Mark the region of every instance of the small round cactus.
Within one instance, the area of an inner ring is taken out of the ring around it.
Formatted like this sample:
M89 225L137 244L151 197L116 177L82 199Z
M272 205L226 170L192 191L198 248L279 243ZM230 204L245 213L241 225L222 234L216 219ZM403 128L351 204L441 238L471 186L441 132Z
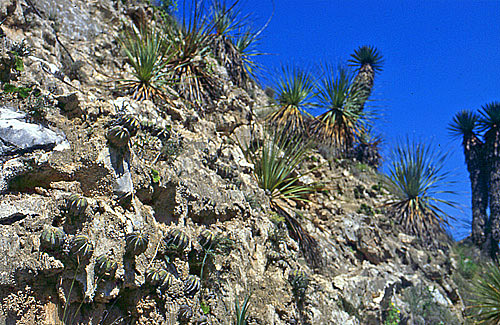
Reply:
M121 125L126 128L129 132L130 136L132 137L136 135L141 126L140 122L139 121L135 116L131 115L127 115L123 117L121 121Z
M275 251L270 251L267 255L267 259L270 261L277 261L282 259L282 258L281 254Z
M303 299L304 296L309 283L309 279L307 275L304 271L296 270L294 270L290 272L288 280L292 286L292 290L295 296L300 299Z
M147 247L148 247L149 239L148 235L141 231L137 231L131 233L126 236L126 252L132 256L139 255L146 251Z
M111 259L105 254L99 256L96 260L95 267L95 275L100 278L104 279L108 279L113 278L117 270L118 266L117 262Z
M150 268L146 273L145 280L147 284L153 287L159 287L166 288L170 287L173 282L174 278L172 274L163 269Z
M188 246L190 242L189 239L185 233L177 229L176 229L169 231L169 232L166 237L165 242L167 250L172 251L183 252Z
M75 194L74 194L70 196L69 196L66 201L66 208L69 215L73 217L80 217L84 216L88 205L88 201L85 197L81 197Z
M62 229L54 227L46 227L42 232L40 238L40 247L43 251L50 252L54 252L60 250L62 247L66 238L66 235Z
M126 127L118 126L114 126L109 130L107 134L107 138L109 142L113 147L120 148L127 146L130 139L130 134Z
M184 292L186 296L190 296L191 297L195 295L200 289L201 287L201 283L198 277L194 275L189 275L187 279L185 280L184 285Z
M71 256L75 258L78 263L84 263L90 260L94 250L93 245L90 240L86 235L76 235L72 240L70 250Z
M193 316L193 312L191 307L187 305L181 305L179 309L178 315L178 319L179 323L183 324L187 324Z
M212 232L207 229L204 229L200 234L198 238L199 243L202 247L203 249L208 250L212 248L214 241L214 236Z

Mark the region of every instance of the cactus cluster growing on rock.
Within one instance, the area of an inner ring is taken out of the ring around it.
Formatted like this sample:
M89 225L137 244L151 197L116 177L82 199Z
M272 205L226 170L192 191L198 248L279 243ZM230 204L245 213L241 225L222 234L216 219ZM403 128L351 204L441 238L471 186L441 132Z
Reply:
M62 229L54 227L49 226L44 229L41 234L40 239L40 247L42 251L49 252L55 252L60 251L63 245L66 238L66 235Z
M201 288L201 284L200 280L197 276L193 275L189 275L187 279L184 282L184 292L186 296L191 297L195 295L200 289Z
M165 288L165 289L171 286L173 282L174 279L173 275L162 268L150 268L146 273L145 279L145 283L153 287L158 287Z
M172 229L174 230L169 231L164 241L165 247L168 252L174 252L181 253L189 246L190 242L190 241L187 235L182 231L177 229Z
M73 237L70 248L70 256L76 260L78 264L80 264L88 262L92 256L94 251L93 245L88 236L81 234Z
M79 218L84 216L87 208L88 206L88 202L86 198L84 197L79 196L75 194L71 194L66 200L66 208L68 215L69 215L74 218Z
M127 254L132 256L139 255L146 251L149 241L149 236L142 231L136 231L131 233L126 236L126 252Z
M117 125L113 127L108 131L106 136L111 146L112 146L118 149L123 148L127 146L130 139L130 135L129 131L125 127L118 125Z
M141 123L141 129L144 131L148 132L152 135L158 137L161 141L165 141L169 139L171 136L171 128L170 126L162 127L154 123L155 122L147 121L149 122L145 122Z
M208 250L211 249L214 243L214 236L212 232L210 230L206 229L199 234L198 241L201 246L204 250Z
M105 279L109 279L113 278L118 268L118 266L117 262L108 257L106 254L104 254L99 256L96 260L94 270L95 270L95 274L98 278Z
M303 299L307 288L309 284L309 279L307 275L304 271L298 270L294 270L290 272L288 280L292 286L292 290L296 298L300 300Z

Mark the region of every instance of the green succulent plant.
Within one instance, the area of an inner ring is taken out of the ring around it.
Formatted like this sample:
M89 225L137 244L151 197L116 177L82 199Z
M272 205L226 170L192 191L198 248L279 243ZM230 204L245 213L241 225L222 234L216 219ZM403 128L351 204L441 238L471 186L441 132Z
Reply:
M203 249L208 250L212 248L214 241L214 236L213 234L210 230L206 229L205 228L200 234L198 238L199 243Z
M94 247L88 236L80 234L73 237L71 244L70 251L71 257L75 259L79 265L88 262L92 256L94 251Z
M127 146L130 139L130 134L126 127L120 126L118 125L113 127L108 131L106 136L110 144L111 145L116 148L122 148Z
M182 231L177 229L172 229L174 230L169 231L165 239L165 246L168 251L175 251L179 253L183 252L189 245L190 243L188 236Z
M178 315L178 319L179 323L183 324L187 324L193 316L193 312L191 307L187 305L181 305L179 309Z
M309 279L307 275L304 271L296 270L294 270L290 272L289 277L288 279L292 287L292 290L295 296L300 299L304 299L305 293L309 284Z
M138 118L132 115L126 115L121 119L121 123L120 124L127 129L131 137L135 136L140 129L141 128L141 124Z
M69 215L76 218L81 217L83 217L88 206L88 202L86 198L85 197L81 197L75 194L69 196L66 201L66 208Z
M473 291L474 297L471 301L472 305L468 308L472 309L474 319L475 317L479 324L500 324L500 266L497 264L492 264L484 274L478 280L473 283Z
M132 256L139 255L145 252L148 246L149 242L149 237L148 235L141 231L136 231L127 235L125 239L126 239L126 253Z
M248 317L247 315L250 304L249 303L252 294L248 294L245 298L243 303L240 307L240 304L238 298L236 299L235 304L235 325L247 325L248 323Z
M151 268L146 272L145 281L147 284L153 287L164 287L168 288L172 283L173 279L173 275L165 270L166 269L158 268Z
M43 251L50 252L55 252L61 250L66 238L66 235L62 229L54 227L49 226L44 229L41 234L40 239L40 247Z
M193 275L189 275L187 279L185 280L184 285L184 292L186 296L191 297L195 295L200 289L201 288L201 284L200 280L197 276Z
M110 279L114 277L116 272L118 268L118 266L117 262L108 257L106 254L105 254L98 256L95 262L94 272L97 277L103 279Z

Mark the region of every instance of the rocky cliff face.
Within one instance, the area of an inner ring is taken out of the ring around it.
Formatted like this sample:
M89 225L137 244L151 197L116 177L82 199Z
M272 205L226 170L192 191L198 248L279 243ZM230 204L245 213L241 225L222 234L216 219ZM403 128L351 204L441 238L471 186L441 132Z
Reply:
M216 68L223 95L216 99L214 111L202 114L180 99L167 103L134 100L116 90L111 81L122 76L127 68L114 37L121 23L147 11L141 5L109 0L0 0L0 12L2 35L2 73L15 88L1 93L0 130L0 324L48 324L67 323L118 324L232 324L235 303L250 295L249 324L258 324L415 324L462 323L463 302L451 277L456 267L449 240L443 237L440 248L427 250L418 239L400 232L380 206L388 194L381 186L375 172L360 163L344 160L329 162L314 152L301 168L316 170L303 181L323 183L325 189L295 209L300 212L301 224L319 243L318 265L312 266L304 258L298 243L290 237L283 221L271 211L267 197L258 185L238 143L249 141L250 133L262 132L263 126L256 117L267 107L267 97L256 85L245 91L231 84L223 67ZM126 146L117 146L110 130L117 124L127 125L129 116L135 117L131 139ZM32 49L22 59L23 69L6 68L12 46L23 41Z

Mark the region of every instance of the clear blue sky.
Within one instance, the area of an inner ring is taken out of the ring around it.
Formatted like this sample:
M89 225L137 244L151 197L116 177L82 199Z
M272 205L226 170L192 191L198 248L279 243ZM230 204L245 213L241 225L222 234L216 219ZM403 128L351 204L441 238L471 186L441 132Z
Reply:
M385 57L384 71L375 79L374 104L382 110L383 116L375 125L385 138L384 152L387 153L396 141L408 135L431 141L452 152L447 168L456 174L457 185L453 189L461 194L456 198L464 207L463 213L454 211L456 218L470 221L470 187L460 142L450 138L446 129L447 125L458 110L466 108L475 110L485 103L500 99L500 1L451 0L447 1L399 0L386 1L306 0L274 0L275 12L271 22L262 35L259 51L272 54L258 57L258 62L267 69L263 73L262 83L266 85L266 79L284 63L294 62L306 66L312 66L321 61L337 62L347 59L354 49L362 45L375 45ZM253 13L256 26L263 25L273 11L273 0L240 0L243 11ZM459 227L453 231L456 238L463 238L470 230L470 226Z

